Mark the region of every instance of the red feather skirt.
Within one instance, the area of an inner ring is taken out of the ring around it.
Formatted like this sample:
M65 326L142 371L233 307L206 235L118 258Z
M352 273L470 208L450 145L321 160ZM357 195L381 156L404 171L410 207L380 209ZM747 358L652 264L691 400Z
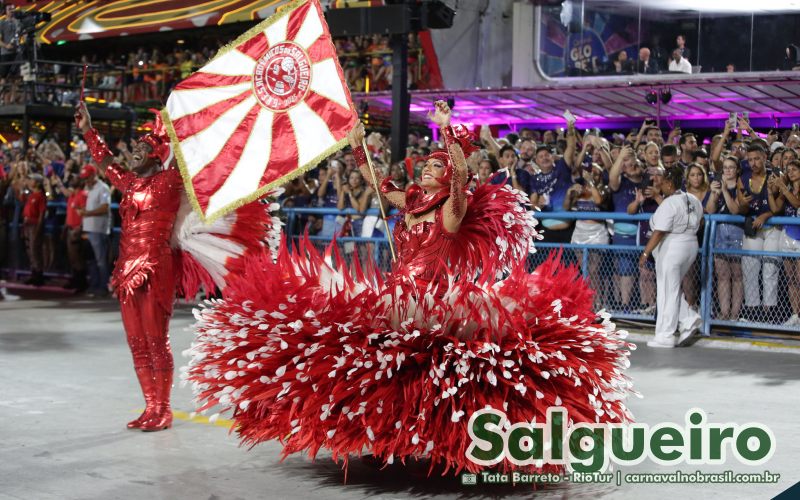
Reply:
M430 459L431 468L477 471L483 468L465 457L470 441L466 426L472 413L488 406L504 411L510 422L545 422L548 406L565 406L571 424L582 422L624 423L632 420L624 401L633 388L624 372L632 346L607 319L599 325L591 308L593 294L574 268L563 268L556 257L529 274L523 264L513 267L505 279L489 283L450 281L445 290L418 290L413 279L390 275L385 281L377 272L348 269L337 255L322 257L306 242L293 252L282 250L275 261L267 254L253 256L245 264L246 273L230 279L224 299L207 301L196 311L196 340L187 354L192 358L183 375L192 385L201 412L219 405L232 412L235 429L245 446L275 439L282 441L284 455L304 451L314 458L321 449L331 450L334 459L346 462L350 456L371 453L388 463L413 457ZM518 468L505 460L499 467L507 470ZM534 470L559 471L559 466L544 466Z

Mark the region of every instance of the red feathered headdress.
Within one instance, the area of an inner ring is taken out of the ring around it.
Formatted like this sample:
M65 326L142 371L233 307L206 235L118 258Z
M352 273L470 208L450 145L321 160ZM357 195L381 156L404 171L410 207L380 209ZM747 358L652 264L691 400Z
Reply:
M152 131L139 138L139 140L150 146L152 150L148 157L159 160L164 168L168 168L173 158L173 153L168 134L165 126L161 118L160 111L153 109L149 110L155 114L155 121L144 124L143 127L147 128L151 128Z

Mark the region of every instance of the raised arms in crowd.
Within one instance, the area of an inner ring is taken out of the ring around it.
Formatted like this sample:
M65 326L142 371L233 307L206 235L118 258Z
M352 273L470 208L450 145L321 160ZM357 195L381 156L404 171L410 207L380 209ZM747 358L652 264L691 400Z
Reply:
M483 125L480 130L480 139L483 145L487 148L488 152L496 157L499 157L500 146L494 138L488 125Z
M628 145L624 145L616 159L612 165L609 174L609 188L615 192L619 190L624 162L629 158L635 161L633 148Z
M721 155L725 147L732 128L730 121L726 121L725 126L721 135L721 139L716 142L712 148L709 160L710 164L717 172L721 171L722 165Z

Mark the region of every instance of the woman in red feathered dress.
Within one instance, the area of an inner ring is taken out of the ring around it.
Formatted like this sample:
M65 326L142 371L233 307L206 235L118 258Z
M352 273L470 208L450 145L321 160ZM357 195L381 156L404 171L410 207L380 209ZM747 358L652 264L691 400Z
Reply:
M419 185L405 193L378 179L389 202L399 208L403 217L395 229L399 258L387 276L355 266L348 272L338 255L321 257L304 241L296 252L281 251L275 263L268 255L246 262L247 278L230 281L223 300L210 302L197 312L197 339L188 353L192 358L184 377L191 382L202 411L218 404L232 411L236 431L247 446L276 438L283 443L285 455L305 450L312 458L323 448L346 463L351 455L370 453L383 463L421 456L446 469L477 471L482 467L468 460L465 453L470 441L466 427L472 413L487 406L505 412L510 422L545 421L548 406L564 406L572 422L627 422L631 418L623 402L632 388L624 372L630 347L608 321L596 326L590 291L574 269L563 269L552 259L531 275L524 269L536 223L525 207L525 196L507 186L484 184L469 194L464 156L472 148L465 128L449 126L450 110L439 102L433 120L440 125L448 150L429 156ZM348 137L365 178L371 180L361 143L364 128L360 125ZM545 465L538 470L557 470L559 466ZM505 461L501 467L517 468Z

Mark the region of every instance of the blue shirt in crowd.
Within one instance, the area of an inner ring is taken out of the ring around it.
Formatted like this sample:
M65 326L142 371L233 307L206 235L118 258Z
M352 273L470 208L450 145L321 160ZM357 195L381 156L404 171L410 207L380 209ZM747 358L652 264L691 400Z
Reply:
M531 176L530 183L530 192L538 194L539 196L546 195L550 198L547 205L542 207L542 211L563 211L563 202L567 191L572 183L572 176L570 168L563 159L559 159L555 164L552 170L548 173L544 173L540 172Z
M612 192L612 201L615 213L627 213L627 206L636 199L636 189L644 189L644 178L637 183L628 178L627 176L623 175L620 181L619 187L617 191ZM614 228L615 236L620 237L635 237L639 227L637 223L623 222L614 222Z

